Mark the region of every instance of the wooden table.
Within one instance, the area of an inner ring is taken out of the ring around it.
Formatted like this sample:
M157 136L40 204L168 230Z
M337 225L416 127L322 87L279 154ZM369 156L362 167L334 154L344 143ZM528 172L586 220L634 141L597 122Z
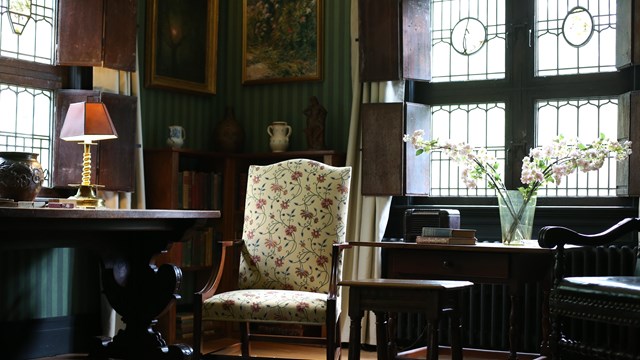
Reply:
M549 322L548 296L551 284L554 250L539 247L536 240L526 241L524 246L507 246L500 243L486 243L480 242L475 245L419 245L414 243L382 242L382 278L415 279L467 280L475 283L504 284L508 286L511 306L509 324L509 360L517 360L517 347L521 334L519 313L522 305L520 300L523 294L525 284L541 282L543 290L543 298L541 326L542 330L540 351L544 356L549 354L548 342ZM374 246L380 246L379 242Z
M219 211L153 210L104 210L25 208L0 208L0 250L67 247L92 249L100 256L103 291L111 305L122 317L126 327L113 338L98 338L90 354L91 358L144 359L188 359L194 351L187 345L180 344L167 346L161 334L152 328L156 318L176 299L183 272L177 267L168 263L157 268L151 262L155 255L167 249L171 243L188 240L190 233L204 228L221 215Z
M452 318L450 331L452 335L452 360L462 360L460 325L458 311L463 290L474 285L468 281L450 281L395 279L358 279L360 280L342 281L339 285L349 287L349 306L348 313L351 320L349 342L349 360L360 360L361 328L361 322L365 310L372 310L376 316L377 360L395 359L397 354L393 339L387 339L387 325L385 320L390 312L394 313L407 311L423 313L428 320L429 344L428 360L437 360L439 354L438 331L440 318L444 309L449 308L452 314Z

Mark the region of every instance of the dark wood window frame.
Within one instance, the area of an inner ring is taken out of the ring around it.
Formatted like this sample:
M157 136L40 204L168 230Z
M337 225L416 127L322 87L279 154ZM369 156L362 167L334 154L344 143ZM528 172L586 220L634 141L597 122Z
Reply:
M520 180L521 161L535 142L534 124L535 104L538 99L559 98L569 98L595 96L616 96L635 89L636 66L629 66L617 72L547 77L534 77L534 48L529 47L529 26L519 26L518 24L534 24L534 0L518 1L506 1L508 32L508 46L511 51L506 52L506 79L444 83L434 83L410 80L406 82L406 101L429 105L434 104L457 104L485 102L504 102L506 106L506 137L505 142L508 154L507 158L505 180L507 188L516 188L521 185ZM538 200L538 205L565 205L569 203L574 205L635 206L635 201L631 198L620 197L610 198L566 198L543 197ZM474 202L485 205L494 203L495 199L477 199L449 197L445 198L429 197L426 202L431 203L457 203L468 204Z

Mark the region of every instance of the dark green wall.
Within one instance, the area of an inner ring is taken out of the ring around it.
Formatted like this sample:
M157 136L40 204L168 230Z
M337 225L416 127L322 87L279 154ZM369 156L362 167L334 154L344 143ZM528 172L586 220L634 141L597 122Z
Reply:
M146 0L139 0L139 28L141 91L141 105L144 148L164 147L169 125L182 125L186 130L185 148L214 150L213 133L216 122L221 120L227 105L233 106L238 120L242 123L246 133L245 152L269 151L266 127L273 121L286 121L293 127L289 150L305 150L306 142L303 131L306 126L306 119L302 112L307 106L309 97L315 95L328 111L325 133L327 148L346 152L351 104L350 51L350 0L324 0L323 34L324 42L323 67L324 79L318 82L281 83L261 85L241 85L242 41L242 0L219 0L219 36L217 76L217 93L213 95L200 95L168 90L144 87L144 68Z

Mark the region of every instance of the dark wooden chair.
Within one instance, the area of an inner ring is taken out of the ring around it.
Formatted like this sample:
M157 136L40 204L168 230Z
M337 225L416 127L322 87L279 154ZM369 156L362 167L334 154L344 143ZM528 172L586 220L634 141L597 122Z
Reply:
M569 251L580 251L587 247L603 247L631 233L635 236L640 229L640 218L626 218L603 232L591 235L581 234L565 227L547 226L541 229L538 240L541 247L552 248L557 247L553 286L551 290L549 302L551 321L550 345L553 359L640 359L640 265L637 260L639 255L637 244L633 249L633 260L625 267L629 273L619 273L614 276L564 276L567 270L566 261L566 245L576 245L584 248L576 248Z

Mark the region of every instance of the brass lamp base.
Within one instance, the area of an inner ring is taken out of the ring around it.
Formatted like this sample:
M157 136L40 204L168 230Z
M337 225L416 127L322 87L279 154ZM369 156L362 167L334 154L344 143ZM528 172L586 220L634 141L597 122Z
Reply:
M103 199L96 196L95 188L99 185L80 185L76 194L67 199L75 200L76 207L87 208L101 208L105 207L105 203Z

